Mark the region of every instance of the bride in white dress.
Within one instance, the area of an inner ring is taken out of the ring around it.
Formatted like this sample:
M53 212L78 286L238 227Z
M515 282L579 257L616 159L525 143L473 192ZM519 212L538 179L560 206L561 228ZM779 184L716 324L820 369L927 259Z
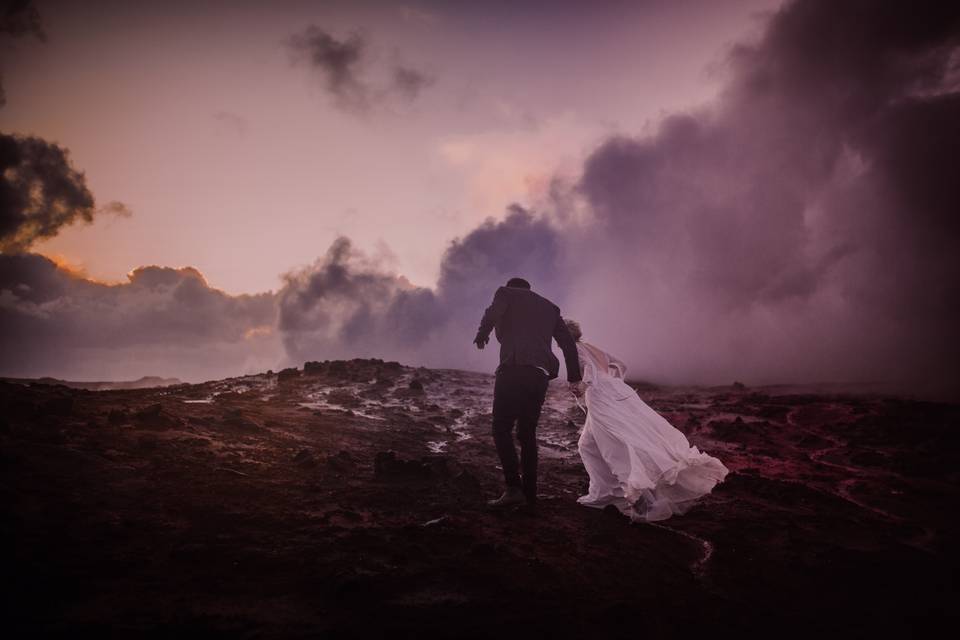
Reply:
M626 368L623 362L595 346L581 340L582 331L576 322L567 319L567 325L576 341L585 390L586 421L577 447L590 479L588 494L577 499L581 505L600 508L613 504L634 521L646 522L662 520L687 511L697 499L710 492L727 475L728 470L719 460L691 447L683 433L645 403L624 380Z

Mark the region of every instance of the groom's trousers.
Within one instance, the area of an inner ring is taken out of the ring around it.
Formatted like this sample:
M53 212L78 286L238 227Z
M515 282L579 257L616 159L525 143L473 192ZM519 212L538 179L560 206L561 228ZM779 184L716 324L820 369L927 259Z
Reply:
M533 366L501 365L497 372L494 389L493 416L493 435L507 486L521 487L529 502L535 501L537 492L537 451L536 430L549 382L547 374ZM517 427L517 436L521 449L519 465L512 435L514 423Z

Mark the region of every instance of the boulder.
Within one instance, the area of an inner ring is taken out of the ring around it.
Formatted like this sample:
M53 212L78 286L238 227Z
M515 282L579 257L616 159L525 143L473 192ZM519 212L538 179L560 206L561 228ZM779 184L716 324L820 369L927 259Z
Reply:
M326 460L326 466L332 470L338 472L347 472L355 470L356 466L356 461L352 455L346 450L342 450L336 454L328 456Z
M74 401L73 397L68 396L52 398L44 402L41 406L41 412L48 415L67 416L73 414L74 405Z
M165 429L174 428L180 425L180 419L165 410L160 403L155 403L135 413L134 416L137 422L140 426L154 429Z
M468 485L476 484L472 475L466 472L460 464L452 457L445 455L424 456L416 460L400 458L394 450L376 453L374 464L375 476L379 479L388 479L398 481L422 481L426 480L445 483L451 481Z
M303 372L306 375L319 375L324 373L326 368L324 364L320 362L314 361L308 361L304 363Z
M307 449L301 449L294 457L294 462L298 465L304 467L311 467L315 466L317 462L312 452Z
M258 431L262 429L261 425L246 416L238 409L234 409L227 412L221 421L223 425L228 426L243 431Z
M278 383L283 383L294 380L300 377L300 371L296 368L288 368L281 370L278 374Z
M339 377L345 376L348 372L348 367L346 362L341 360L337 360L335 361L331 361L327 366L327 371L329 375Z
M376 477L382 479L405 480L421 480L430 479L433 474L431 467L422 461L400 459L394 451L377 452L374 462L374 472Z

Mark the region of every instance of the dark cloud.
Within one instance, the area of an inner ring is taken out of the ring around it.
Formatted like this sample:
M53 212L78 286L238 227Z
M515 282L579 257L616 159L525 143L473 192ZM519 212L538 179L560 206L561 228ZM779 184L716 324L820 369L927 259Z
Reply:
M209 286L197 269L146 266L133 270L123 284L103 284L71 273L41 255L26 253L0 256L0 375L29 376L55 375L66 378L94 378L101 375L118 378L159 373L195 380L232 375L276 366L278 344L265 328L272 328L277 320L274 294L232 296Z
M94 213L94 199L86 185L84 175L69 165L67 150L36 137L0 134L0 250L6 253L28 249L36 240L56 235L60 228L80 220L91 223Z
M416 99L422 91L430 86L435 82L434 78L416 69L403 66L395 66L393 73L393 86L395 90L401 97L411 101Z
M0 134L0 251L7 253L26 251L37 241L54 236L64 227L79 221L90 223L97 212L131 216L129 208L122 203L113 201L98 210L93 197L86 184L84 174L71 166L67 150L37 137Z
M556 227L546 218L517 205L510 205L505 218L499 222L489 219L464 237L453 241L443 255L437 291L447 305L466 314L468 325L478 324L476 304L481 303L510 278L519 275L531 282L537 290L561 303L565 289L557 284L565 282L563 246Z
M468 366L478 364L465 341L495 287L513 275L522 275L583 323L586 336L626 356L635 375L673 382L762 382L843 380L892 382L907 390L960 390L960 348L947 338L960 322L960 260L956 257L960 204L952 158L960 144L958 5L952 2L910 4L803 0L782 7L758 41L734 47L726 67L727 85L716 104L665 118L654 135L605 139L589 157L576 187L551 193L552 215L540 218L517 208L501 223L488 222L449 247L434 291L396 287L398 277L381 272L373 292L356 285L337 290L352 302L316 303L310 312L333 328L324 349L400 352L410 343L412 361ZM296 313L297 322L283 328L289 344L314 324ZM335 261L341 274L371 275L346 261ZM578 200L585 205L586 219L572 214ZM393 303L403 299L405 314L392 315ZM390 331L383 323L393 317L405 318ZM356 309L345 321L335 310ZM311 346L295 352L311 356Z
M581 297L600 333L615 335L649 376L661 371L675 378L715 378L719 372L761 380L830 379L880 379L912 384L960 384L960 352L944 343L959 321L960 275L956 253L960 191L955 186L951 160L960 141L960 98L954 70L960 43L960 7L955 3L886 3L807 0L791 3L775 14L759 42L735 47L729 62L729 82L720 102L704 112L669 117L653 137L610 139L587 160L579 190L595 216L591 242L602 248L600 261L586 270L611 269L615 261L624 275L616 281L626 304L620 309L653 337L653 341L628 340L629 331L591 308L602 296Z
M422 91L434 83L434 78L412 67L401 65L394 66L388 79L383 82L371 80L365 72L367 64L367 43L361 35L355 33L344 39L338 39L319 27L311 25L302 32L291 37L288 44L296 62L308 64L321 74L326 90L334 100L336 106L346 111L362 113L394 96L409 101L415 100Z
M365 46L363 39L356 33L343 40L339 40L317 26L310 26L304 32L294 35L290 40L289 45L297 60L306 62L322 74L326 90L334 97L338 106L348 110L368 108L369 89L358 77L359 67Z
M17 37L32 35L42 41L46 41L46 35L43 29L41 17L39 12L31 0L15 0L5 3L6 7L2 11L0 18L0 34Z
M105 213L127 218L132 217L133 213L131 209L125 203L118 201L111 201L97 209L98 213Z
M501 223L489 220L462 239L453 241L443 256L440 281L435 289L418 288L354 248L348 238L338 238L324 257L312 266L286 275L286 284L279 294L279 328L292 361L361 355L400 359L439 366L463 366L470 354L465 349L464 336L474 333L482 310L497 287L514 275L523 274L541 290L560 291L552 285L558 276L560 249L556 231L548 221L514 205Z
M16 38L32 35L42 42L46 42L46 35L43 29L40 13L30 0L14 0L6 3L0 14L0 36ZM6 95L3 83L3 77L0 73L0 109L7 104Z
M715 104L665 118L652 135L614 137L598 143L575 184L557 180L539 214L514 205L500 222L489 220L447 247L435 288L418 287L340 238L316 264L289 273L277 296L239 300L210 289L195 270L138 269L118 290L74 277L36 256L5 256L0 287L6 349L27 359L31 338L55 347L48 359L87 343L109 350L110 334L126 345L211 345L218 336L228 336L224 353L236 355L244 347L237 337L275 312L277 334L290 361L371 355L426 365L489 369L495 350L479 353L469 345L479 318L497 286L513 276L524 276L583 326L584 336L626 359L634 376L677 383L859 381L890 381L902 389L960 393L960 347L952 337L960 321L960 261L957 257L959 192L955 185L954 155L960 144L960 4L939 2L889 3L799 0L774 13L761 39L734 48L725 67L726 85ZM358 76L365 49L360 39L339 41L316 29L304 33L301 48L324 74L332 94L374 96ZM182 375L177 369L124 373Z

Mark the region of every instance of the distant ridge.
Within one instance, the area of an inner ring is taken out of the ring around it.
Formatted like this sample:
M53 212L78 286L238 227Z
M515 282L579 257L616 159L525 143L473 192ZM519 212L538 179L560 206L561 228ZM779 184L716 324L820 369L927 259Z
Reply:
M145 376L136 380L130 381L93 381L89 382L79 381L68 381L49 377L35 378L14 378L2 377L0 380L13 383L28 384L60 385L76 389L97 390L139 389L161 387L183 384L181 380L174 378L164 378L156 376Z

